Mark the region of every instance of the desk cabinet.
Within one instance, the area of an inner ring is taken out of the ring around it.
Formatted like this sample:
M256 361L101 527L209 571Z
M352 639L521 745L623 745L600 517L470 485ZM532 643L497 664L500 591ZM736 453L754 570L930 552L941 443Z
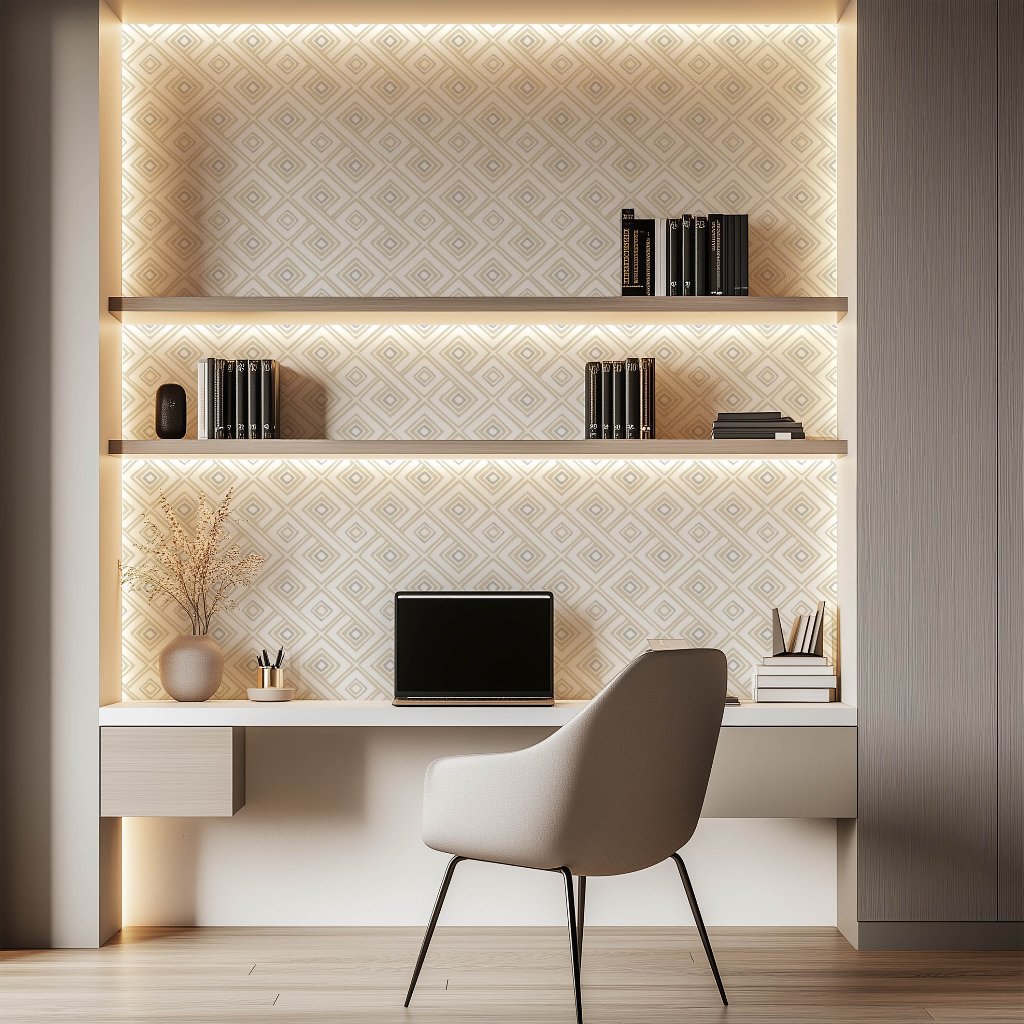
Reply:
M245 803L245 730L240 727L108 727L101 730L101 815L105 817L140 816L178 816L197 817L232 816Z

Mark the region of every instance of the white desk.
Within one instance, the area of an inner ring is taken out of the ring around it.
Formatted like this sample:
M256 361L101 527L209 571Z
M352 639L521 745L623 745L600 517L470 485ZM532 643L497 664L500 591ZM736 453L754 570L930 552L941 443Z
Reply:
M550 731L567 723L587 705L585 701L558 702L552 707L393 707L389 701L303 701L263 704L246 701L172 702L119 702L99 708L101 735L101 813L105 816L229 816L237 812L245 802L245 728L517 727ZM856 708L841 704L745 704L726 708L704 809L706 817L796 817L847 818L856 817Z

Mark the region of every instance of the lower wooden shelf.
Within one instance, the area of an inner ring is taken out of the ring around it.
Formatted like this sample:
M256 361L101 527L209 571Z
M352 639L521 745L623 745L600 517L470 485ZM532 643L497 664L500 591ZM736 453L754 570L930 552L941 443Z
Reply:
M527 460L562 459L651 459L798 460L838 458L847 454L847 441L824 438L800 440L564 440L400 440L354 441L311 439L253 440L109 440L108 452L114 456L145 459L336 459L422 460L443 459L504 459Z

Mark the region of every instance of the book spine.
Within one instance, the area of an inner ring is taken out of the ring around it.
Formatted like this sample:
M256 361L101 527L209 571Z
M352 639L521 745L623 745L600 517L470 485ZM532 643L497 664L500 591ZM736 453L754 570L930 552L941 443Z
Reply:
M667 221L663 218L659 218L654 221L653 252L653 274L654 282L653 295L658 296L667 296Z
M261 359L249 359L248 364L248 387L247 402L248 436L251 440L260 438L262 433L260 420L261 406L260 386L261 380Z
M613 369L611 361L601 361L601 416L602 422L601 437L609 440L612 436Z
M666 261L666 280L665 287L667 296L677 296L682 294L681 240L682 230L682 222L680 218L671 218L666 223L665 257Z
M598 361L588 361L585 368L585 420L584 435L585 439L600 439L602 435L601 398L602 372L602 364Z
M273 439L273 394L272 363L271 359L262 359L261 364L261 375L260 394L261 398L260 411L261 430L260 437L264 439Z
M710 295L719 296L723 294L723 253L722 249L723 235L723 218L721 214L708 214L707 220L708 240L708 290Z
M216 409L215 358L207 358L205 362L206 394L206 431L207 439L213 439L217 437Z
M748 244L748 215L743 214L739 216L738 231L738 274L739 280L738 295L749 295L749 267Z
M836 687L827 687L800 689L766 689L758 686L756 692L756 702L761 703L827 703L834 702L836 698Z
M197 439L202 440L208 439L206 412L207 401L206 384L206 359L200 359L197 365Z
M655 419L655 360L651 357L644 357L639 359L640 367L639 373L640 379L640 439L644 440L656 438Z
M723 217L723 294L730 296L736 294L735 273L735 256L736 252L735 235L736 216L726 213Z
M273 436L276 440L281 438L281 407L280 388L281 370L279 361L275 359L272 362L272 407L273 413L272 418Z
M685 214L680 220L680 236L681 272L682 276L680 294L684 296L691 296L695 294L694 287L694 217Z
M236 375L236 360L224 360L224 373L223 396L225 412L225 431L224 435L226 439L234 439L236 435L236 417L235 413L236 387L235 381Z
M707 233L707 218L696 216L694 220L694 243L693 247L694 257L694 295L704 296L709 294L708 289L707 260L708 256Z
M622 209L621 214L621 258L622 262L621 291L622 296L635 294L633 239L633 231L634 209Z
M247 401L248 397L248 360L239 358L236 362L235 381L235 398L234 402L235 424L234 439L246 439L248 435Z
M225 415L223 396L223 386L224 382L223 365L224 360L216 358L213 367L213 403L214 437L219 440L224 439Z
M617 439L622 439L626 437L625 424L625 385L624 362L620 360L612 361L612 438Z
M624 370L624 403L625 439L640 439L640 366L639 359L635 357L625 359Z

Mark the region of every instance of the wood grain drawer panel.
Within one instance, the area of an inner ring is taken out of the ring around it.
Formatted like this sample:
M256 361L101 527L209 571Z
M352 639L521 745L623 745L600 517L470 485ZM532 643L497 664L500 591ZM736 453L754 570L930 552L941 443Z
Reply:
M755 727L722 730L702 814L706 817L779 817L854 818L857 813L857 729L853 727Z
M244 729L236 727L104 727L101 731L101 814L106 817L145 816L187 816L192 817L231 816L243 806L245 776Z

